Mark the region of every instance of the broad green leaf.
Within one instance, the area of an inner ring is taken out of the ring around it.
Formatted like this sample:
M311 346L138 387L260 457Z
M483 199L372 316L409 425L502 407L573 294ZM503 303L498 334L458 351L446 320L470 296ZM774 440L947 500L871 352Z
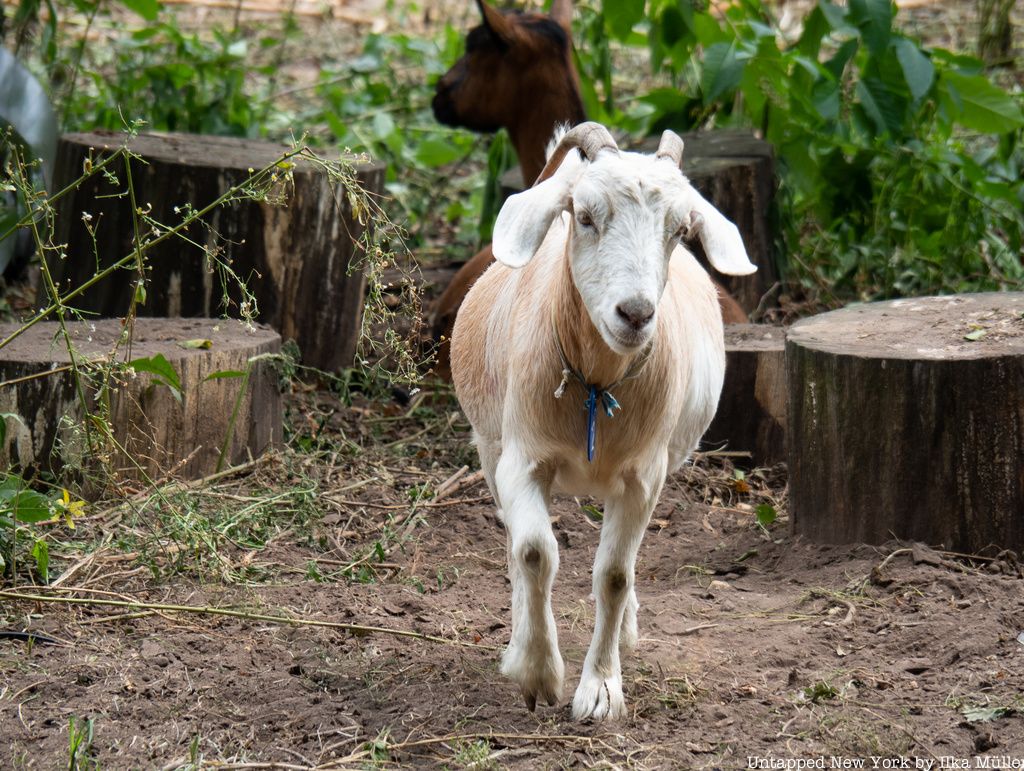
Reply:
M681 39L691 34L693 14L692 9L674 5L670 5L664 9L660 17L659 34L660 41L666 48L670 49ZM689 17L684 14L688 9Z
M135 359L128 363L138 372L146 372L156 376L157 381L169 388L177 401L181 402L182 396L182 388L180 378L174 367L163 355L159 353L152 357Z
M6 503L5 509L11 513L18 522L33 523L44 521L52 518L50 502L44 495L32 490L22 490L10 498Z
M157 18L161 9L161 4L156 0L121 0L121 3L126 7L141 16L147 21L155 21Z
M930 60L914 42L901 36L894 44L896 54L912 97L917 102L929 92L934 81L935 71L934 66Z
M874 124L877 135L889 133L895 136L900 134L903 123L905 102L882 81L876 78L864 78L856 84L855 92L864 111Z
M892 0L849 0L849 9L848 20L857 25L868 48L873 53L878 54L888 48L892 29Z
M706 49L704 59L704 66L701 78L701 87L704 104L708 105L738 86L743 76L744 64L737 58L735 45L727 43L717 43Z
M956 122L967 128L986 133L1000 134L1015 130L1024 126L1024 116L1019 105L1010 95L980 75L966 75L957 72L947 71L942 74L939 85L948 95L958 111L953 117Z
M978 341L987 334L987 330L983 328L975 328L970 332L964 335L964 339L968 341Z
M620 40L625 40L631 33L634 25L638 23L644 17L644 0L604 0L602 8L607 27L614 37Z
M436 168L455 161L463 155L463 151L449 142L434 138L428 138L422 142L415 148L414 157L420 164L432 168Z
M832 121L838 119L840 114L840 89L837 82L824 79L815 84L812 90L812 101L815 109L820 117L825 121Z
M797 50L805 56L817 60L819 55L823 38L829 33L831 26L820 7L815 7L805 19L803 31L797 43Z

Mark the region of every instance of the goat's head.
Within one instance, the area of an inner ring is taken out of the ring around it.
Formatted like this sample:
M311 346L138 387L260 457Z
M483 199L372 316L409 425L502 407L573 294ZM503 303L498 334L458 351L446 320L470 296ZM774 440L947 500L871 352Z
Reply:
M539 249L556 217L568 212L567 253L575 285L593 323L607 345L617 353L628 354L646 345L654 331L658 304L667 282L669 260L684 236L697 235L714 267L725 274L744 275L757 270L748 258L738 229L694 189L681 171L683 142L674 132L665 131L655 156L620 151L608 131L597 123L584 123L567 132L558 144L534 187L508 199L495 222L493 247L496 259L511 267L523 267Z
M484 22L468 33L465 53L438 82L432 105L436 119L443 124L462 127L481 132L493 132L505 127L537 97L539 90L550 90L551 84L544 81L553 77L569 81L576 77L571 61L571 0L555 0L550 15L530 13L500 12L482 0L476 0ZM564 116L564 120L572 121L576 116ZM567 83L576 90L575 83Z

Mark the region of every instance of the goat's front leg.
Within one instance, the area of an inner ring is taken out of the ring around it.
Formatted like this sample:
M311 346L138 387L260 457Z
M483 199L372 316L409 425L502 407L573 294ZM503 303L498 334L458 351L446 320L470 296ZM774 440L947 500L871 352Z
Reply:
M508 557L512 594L512 626L510 642L503 656L502 672L518 684L528 707L532 712L539 698L553 706L560 700L565 667L558 648L557 635L550 599L552 586L559 562L557 543L551 529L547 507L551 478L551 471L529 460L514 445L504 448L495 473L496 488L501 501L508 538Z
M644 480L635 475L627 475L623 493L606 501L603 524L593 572L593 591L596 601L596 620L594 634L584 665L580 683L575 693L572 710L574 719L619 719L627 715L622 686L619 644L634 645L636 641L635 561L641 540L663 484L665 465L662 461Z

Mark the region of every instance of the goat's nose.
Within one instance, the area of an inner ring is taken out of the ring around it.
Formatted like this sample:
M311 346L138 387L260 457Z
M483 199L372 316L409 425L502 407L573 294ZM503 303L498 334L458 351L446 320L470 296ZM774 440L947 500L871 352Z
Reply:
M655 312L655 305L645 298L636 297L620 303L616 306L616 311L618 316L639 332L651 319Z

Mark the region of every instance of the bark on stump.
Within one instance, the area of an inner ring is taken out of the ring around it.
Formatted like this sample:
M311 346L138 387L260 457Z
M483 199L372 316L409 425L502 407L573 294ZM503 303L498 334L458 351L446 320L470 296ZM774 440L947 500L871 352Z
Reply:
M750 259L759 269L751 276L730 276L716 272L707 261L700 244L695 240L686 244L705 267L730 293L749 315L757 309L762 299L780 277L775 244L777 229L777 213L775 207L776 184L774 154L770 143L758 139L748 132L737 130L717 130L681 134L684 141L683 171L695 188L718 208L740 231ZM523 189L522 178L518 167L502 177L502 199ZM637 149L648 154L656 151L661 137L650 137Z
M361 270L350 272L356 241L365 230L349 207L347 197L316 166L299 160L293 170L293 186L281 189L288 197L285 206L244 200L220 207L184 233L199 247L174 237L154 247L147 256L147 302L136 309L140 315L197 317L238 316L239 291L228 281L226 287L232 306L223 308L224 284L204 251L212 247L245 282L258 301L259 319L298 343L305 363L330 372L351 365L361 323L365 281ZM172 226L182 221L186 205L199 210L250 176L250 171L273 163L288 149L277 144L243 139L180 134L140 135L129 141L129 148L145 160L130 164L137 202L158 222ZM117 184L98 174L58 202L55 241L67 244L65 260L50 260L52 270L64 292L82 284L100 268L132 253L134 226L129 198L126 194L126 175L122 167L113 169ZM64 134L58 146L55 181L57 190L78 179L87 158L97 159L124 144L122 133ZM75 306L107 318L125 315L132 295L136 273L126 270L115 274L74 299ZM382 163L355 164L355 180L371 193L381 193L385 171ZM82 213L87 213L96 235L95 247ZM47 304L42 288L39 305Z
M224 466L256 457L282 439L282 403L276 370L267 359L250 362L253 357L280 352L281 336L262 324L251 330L234 320L139 318L135 323L130 359L135 360L162 354L180 377L181 402L150 374L141 371L134 377L124 372L116 378L110 393L109 423L115 438L127 453L110 450L108 459L116 476L138 480L142 477L131 456L152 480L169 474L182 478L199 478L215 472L224 442L231 434ZM0 350L0 412L17 414L24 423L8 418L3 461L20 469L42 468L57 473L63 468L95 468L99 458L89 457L82 402L69 369L70 358L57 322L40 322ZM119 319L69 323L77 358L95 373L97 362L106 362L123 329ZM86 383L84 393L90 413L98 413L97 386ZM183 348L182 342L208 339L209 349ZM248 379L226 375L207 380L211 374L249 371ZM17 324L0 325L1 340L18 328ZM123 363L128 357L123 346L114 359ZM232 426L232 417L242 388L244 392Z
M789 330L786 347L789 384L788 431L791 519L794 532L819 542L883 542L894 537L925 542L964 552L1024 547L1024 293L990 293L900 300L851 307L798 322Z
M730 324L725 326L725 337L727 364L723 388L715 418L703 437L702 444L705 448L750 453L750 460L738 457L735 463L742 466L764 466L786 461L785 434L787 399L785 357L785 333L782 327L751 324Z

